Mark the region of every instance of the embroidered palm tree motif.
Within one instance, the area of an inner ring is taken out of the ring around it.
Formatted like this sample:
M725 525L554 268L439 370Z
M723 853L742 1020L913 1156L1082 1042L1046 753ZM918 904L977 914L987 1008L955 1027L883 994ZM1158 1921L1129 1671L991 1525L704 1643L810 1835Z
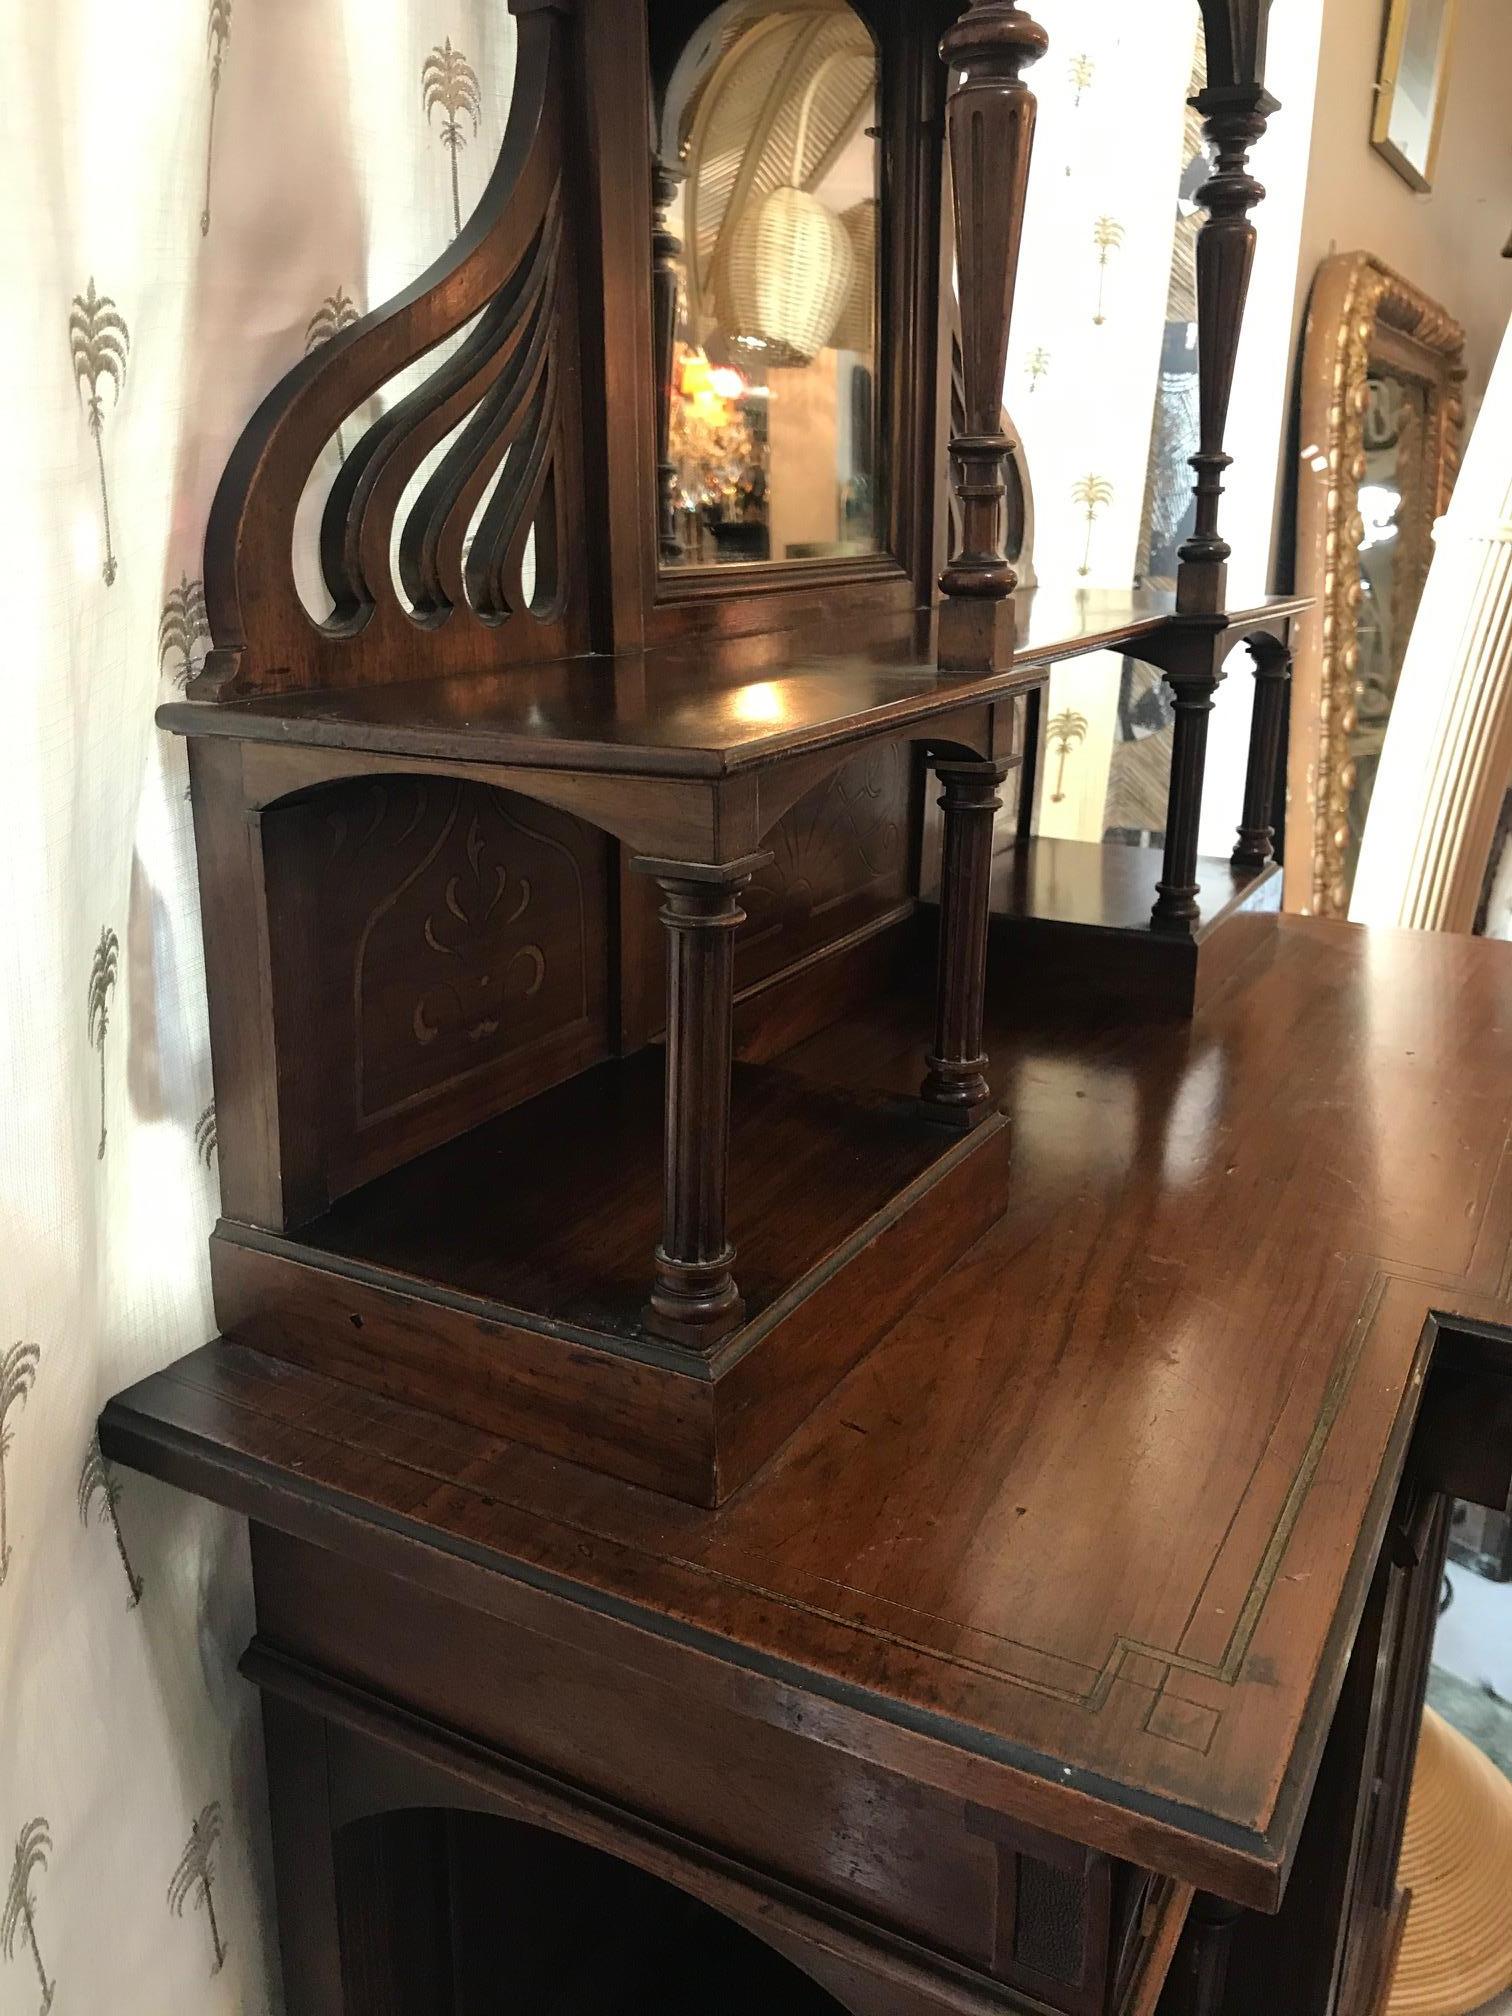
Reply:
M1032 396L1039 380L1047 374L1051 361L1051 353L1043 346L1038 346L1030 353L1026 366L1027 375L1030 381L1030 391Z
M160 669L166 671L172 658L176 656L179 662L173 675L175 684L183 689L203 668L204 655L196 658L196 651L202 641L207 648L211 641L203 580L196 578L191 580L185 574L177 588L170 591L161 612L158 636Z
M56 1983L48 1980L38 1942L36 1924L37 1902L31 1886L34 1873L47 1868L47 1856L53 1846L46 1820L40 1816L26 1823L18 1837L3 1911L0 1915L0 1950L8 1961L15 1960L18 1939L23 1939L32 1959L41 1989L40 2016L46 2016L52 2005Z
M1072 488L1072 500L1084 508L1087 529L1083 560L1078 569L1079 576L1086 577L1091 573L1091 553L1093 530L1097 518L1103 508L1112 501L1114 493L1112 484L1106 478L1092 474L1079 480Z
M14 1431L7 1420L12 1408L23 1408L34 1383L41 1352L36 1344L17 1341L0 1359L0 1585L5 1581L11 1555L8 1539L5 1458L13 1443Z
M1073 108L1079 108L1083 93L1091 84L1094 78L1096 66L1092 58L1084 53L1075 55L1071 58L1068 68L1068 75L1075 89Z
M1084 716L1071 709L1065 709L1050 720L1047 732L1049 743L1059 754L1059 763L1056 784L1051 803L1063 802L1066 794L1064 788L1066 763L1070 751L1085 739L1088 725Z
M197 1157L208 1171L218 1148L218 1135L215 1103L213 1098L199 1117L194 1130L194 1141Z
M105 540L105 558L102 571L106 586L113 585L118 570L113 548L107 477L103 452L104 408L100 385L108 379L117 404L124 386L130 345L129 329L111 297L97 293L94 279L91 275L86 295L74 297L69 323L70 343L76 386L88 387L87 412L89 429L97 451Z
M222 1814L219 1802L212 1802L203 1809L192 1825L190 1836L169 1885L167 1896L169 1908L181 1919L191 1896L197 1909L205 1909L212 1940L213 1954L212 1977L221 1971L228 1948L221 1940L213 1902L213 1886L216 1875L214 1852L219 1843L222 1830Z
M1093 241L1099 252L1099 272L1097 304L1093 320L1098 327L1105 323L1105 286L1110 253L1122 245L1125 235L1125 227L1109 215L1097 218L1093 228Z
M475 137L478 131L481 113L481 88L477 75L460 51L454 50L449 39L429 53L422 68L423 105L428 125L434 110L443 112L440 136L450 155L455 234L461 228L458 157L467 140L461 126L464 118L470 119Z
M128 1609L137 1607L142 1594L144 1583L134 1572L127 1554L119 1521L118 1508L122 1488L110 1475L96 1434L90 1441L78 1483L77 1500L81 1521L87 1530L95 1499L100 1500L100 1518L110 1524L129 1589Z
M103 929L92 963L88 993L88 1029L91 1045L98 1049L100 1058L100 1088L101 1128L97 1159L103 1159L106 1147L106 1099L105 1046L109 1023L109 1012L118 977L119 943L115 933L108 926Z
M304 346L306 356L361 319L355 303L341 287L324 299L308 324ZM339 460L344 463L345 455L343 427L338 423L336 434Z
M232 0L209 0L207 43L210 65L210 108L207 146L204 202L200 222L202 236L208 235L211 219L211 190L216 110L223 62L231 28Z

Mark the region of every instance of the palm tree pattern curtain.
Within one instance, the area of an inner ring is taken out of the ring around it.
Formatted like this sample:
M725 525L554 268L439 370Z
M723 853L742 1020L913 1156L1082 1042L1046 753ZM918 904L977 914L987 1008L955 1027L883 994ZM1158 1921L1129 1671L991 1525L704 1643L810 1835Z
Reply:
M105 1463L93 1427L105 1397L212 1335L205 1243L217 1208L216 1144L185 752L154 727L154 708L198 670L208 645L201 573L203 529L220 467L254 405L292 363L419 272L461 227L497 151L513 78L514 25L496 0L55 0L6 10L0 29L8 98L0 133L0 370L7 451L0 500L5 622L0 747L0 1907L0 2016L109 2010L113 2016L259 2016L278 2007L255 1696L234 1671L252 1623L244 1538L233 1520ZM323 458L328 483L348 441Z

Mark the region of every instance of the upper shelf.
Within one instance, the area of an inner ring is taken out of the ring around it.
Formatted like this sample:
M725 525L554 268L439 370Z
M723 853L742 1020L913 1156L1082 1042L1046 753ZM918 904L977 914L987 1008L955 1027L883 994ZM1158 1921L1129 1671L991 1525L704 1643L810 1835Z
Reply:
M769 763L775 759L910 726L1039 683L1052 663L1101 649L1126 650L1179 623L1170 593L1143 590L1120 594L1086 591L1054 597L1042 589L1017 596L1018 641L1010 668L989 674L943 674L934 663L927 623L905 619L861 650L816 649L811 637L785 632L692 643L645 654L564 659L485 674L214 703L188 700L166 704L158 712L159 725L179 733L483 765L715 778ZM1296 598L1270 597L1252 601L1223 618L1232 633L1275 623L1308 605Z

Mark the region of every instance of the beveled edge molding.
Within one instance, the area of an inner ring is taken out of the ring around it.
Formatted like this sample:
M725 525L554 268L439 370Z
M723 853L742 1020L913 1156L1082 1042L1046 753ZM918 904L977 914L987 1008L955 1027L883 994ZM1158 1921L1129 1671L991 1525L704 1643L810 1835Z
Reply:
M1284 908L1304 914L1342 918L1348 910L1344 865L1349 800L1356 780L1346 743L1356 724L1353 683L1358 664L1354 618L1362 597L1358 554L1364 531L1358 496L1365 471L1363 436L1369 366L1382 327L1422 353L1429 398L1422 461L1431 478L1420 490L1418 536L1431 541L1433 523L1446 511L1461 461L1464 413L1461 391L1465 330L1441 305L1368 251L1334 254L1321 263L1311 293L1300 358L1301 404L1296 550L1297 586L1316 589L1316 606L1297 626L1287 802L1307 813L1292 820Z

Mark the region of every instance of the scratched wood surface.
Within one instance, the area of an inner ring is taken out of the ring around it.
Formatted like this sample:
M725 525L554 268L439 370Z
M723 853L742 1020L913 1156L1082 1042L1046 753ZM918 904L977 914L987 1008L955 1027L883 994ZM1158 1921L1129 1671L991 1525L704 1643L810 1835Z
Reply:
M222 1344L210 1346L110 1403L103 1422L107 1452L294 1533L562 1638L579 1638L688 1689L714 1688L752 1714L1182 1879L1263 1905L1279 1893L1412 1422L1437 1310L1504 1319L1512 1286L1512 1167L1505 1088L1512 1063L1512 952L1494 944L1281 919L1274 949L1188 1028L1122 1029L1093 1002L1047 1035L1000 1001L990 1047L1016 1135L999 1218L972 1251L853 1372L766 1468L718 1514L696 1510ZM804 1044L784 1061L819 1080L916 1081L917 1003L885 1000Z

